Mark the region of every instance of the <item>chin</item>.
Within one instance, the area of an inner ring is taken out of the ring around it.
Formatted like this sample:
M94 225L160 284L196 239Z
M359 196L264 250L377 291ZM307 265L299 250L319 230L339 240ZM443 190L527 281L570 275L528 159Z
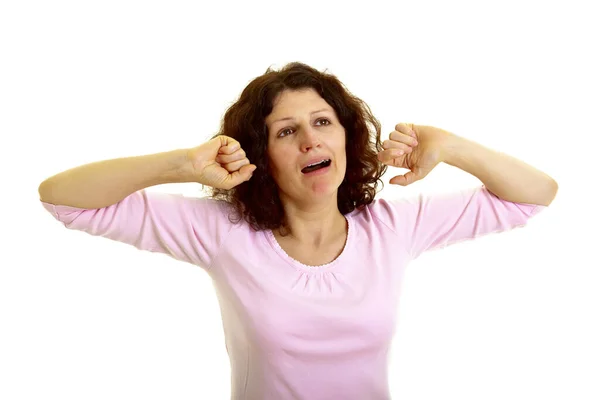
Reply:
M342 180L335 182L327 181L313 182L312 185L309 185L309 192L311 192L315 195L324 196L336 195L341 185Z

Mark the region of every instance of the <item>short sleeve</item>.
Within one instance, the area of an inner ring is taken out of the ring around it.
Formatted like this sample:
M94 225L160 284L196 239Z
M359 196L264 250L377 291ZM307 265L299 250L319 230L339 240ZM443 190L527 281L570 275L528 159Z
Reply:
M172 194L140 190L132 194L115 204L100 209L85 209L62 205L55 205L41 201L41 205L68 229L83 231L91 235L103 237L131 245L141 250L164 253L176 259L208 269L212 260L232 226L228 217L229 204L223 201L206 198L187 197L179 194Z
M413 259L426 251L446 246L492 233L502 232L526 225L527 221L547 207L541 205L511 202L499 198L483 186L448 193L436 194L421 194L407 199L380 200L376 208L377 214L382 223L386 224L401 237Z

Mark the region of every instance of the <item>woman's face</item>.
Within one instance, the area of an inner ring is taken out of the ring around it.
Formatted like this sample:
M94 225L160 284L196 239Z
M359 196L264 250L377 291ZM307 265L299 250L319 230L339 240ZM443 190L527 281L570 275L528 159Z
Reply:
M339 121L333 108L312 88L298 91L285 90L276 98L273 110L266 120L269 135L267 150L271 174L278 186L282 201L290 199L297 203L324 199L333 196L337 202L337 191L345 176L346 171L345 130ZM323 165L329 166L314 171L303 169L309 164L315 163L322 160L331 160Z

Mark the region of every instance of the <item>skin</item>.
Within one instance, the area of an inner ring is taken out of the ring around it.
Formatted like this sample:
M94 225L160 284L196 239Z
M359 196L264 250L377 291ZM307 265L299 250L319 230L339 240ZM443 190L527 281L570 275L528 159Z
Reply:
M276 98L272 112L266 119L269 137L267 152L271 174L279 188L279 193L285 212L289 227L289 233L284 240L307 249L318 250L339 241L340 237L345 238L347 233L346 220L337 207L337 193L346 173L345 129L339 121L333 108L312 88L299 91L286 90ZM318 176L309 177L300 172L302 168L312 157L331 158L331 165L328 173ZM279 232L273 231L276 238L283 239ZM321 109L327 109L313 114L311 112ZM277 121L291 116L291 120Z
M331 256L339 253L347 232L345 217L337 209L337 192L346 173L345 131L333 109L312 89L297 91L285 91L276 99L272 113L266 119L269 135L267 152L272 175L278 186L291 234L283 238L277 231L273 232L279 242L299 255L307 254L306 250L315 250ZM550 205L556 194L558 185L551 177L519 160L438 128L404 123L399 123L384 144L384 150L379 153L379 160L388 165L410 169L408 173L390 179L391 184L408 185L425 177L439 163L444 162L457 167L479 178L490 191L505 200L533 204ZM309 160L317 156L332 158L331 170L322 176L306 177L300 170ZM287 121L277 121L286 117L292 117ZM314 110L327 109L312 115Z

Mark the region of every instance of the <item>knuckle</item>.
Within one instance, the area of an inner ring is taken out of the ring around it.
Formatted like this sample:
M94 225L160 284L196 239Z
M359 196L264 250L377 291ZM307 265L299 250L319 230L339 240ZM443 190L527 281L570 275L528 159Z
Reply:
M237 170L238 170L239 167L237 162L232 162L234 163L230 163L226 164L226 168L228 172L233 172Z

